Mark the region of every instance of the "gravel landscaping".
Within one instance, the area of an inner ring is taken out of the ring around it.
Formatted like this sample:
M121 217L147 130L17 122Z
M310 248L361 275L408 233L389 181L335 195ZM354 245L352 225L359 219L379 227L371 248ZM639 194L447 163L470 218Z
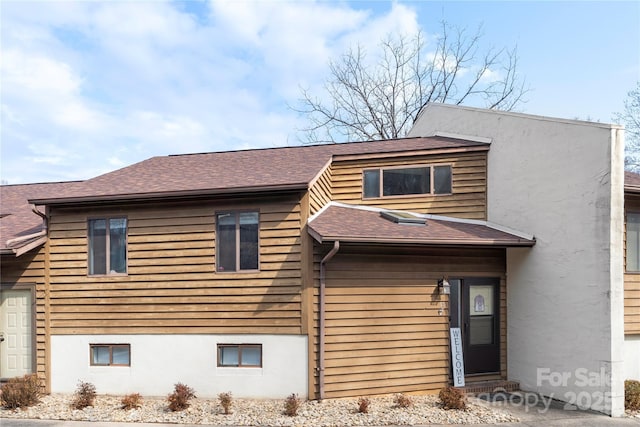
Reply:
M95 406L76 411L69 407L73 396L57 394L44 396L38 405L21 410L0 409L0 418L30 418L35 419L132 422L198 424L246 426L362 426L496 423L505 422L518 422L517 418L497 408L492 408L482 402L470 398L467 410L444 410L440 408L437 396L411 396L415 405L409 408L395 408L393 396L372 398L368 414L358 413L357 399L343 399L303 402L296 417L289 417L283 414L285 400L263 400L233 399L232 411L231 415L225 415L217 399L192 399L189 409L179 412L170 412L167 408L167 401L163 398L144 398L141 409L125 410L121 409L121 397L98 395Z

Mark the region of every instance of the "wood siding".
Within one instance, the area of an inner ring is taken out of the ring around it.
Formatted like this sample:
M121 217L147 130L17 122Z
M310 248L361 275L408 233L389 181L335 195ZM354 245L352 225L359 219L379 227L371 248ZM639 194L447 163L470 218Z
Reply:
M47 382L46 370L48 357L47 352L46 337L45 294L46 290L45 283L45 263L46 247L42 246L20 256L21 257L7 256L2 256L1 260L0 277L0 281L2 285L11 287L16 285L35 286L35 331L36 335L35 340L35 365L33 368L40 380L42 385L46 388Z
M332 169L330 165L312 185L309 191L309 195L310 211L311 215L316 213L332 200Z
M297 195L286 199L254 200L250 202L201 202L194 204L138 206L125 206L115 209L53 210L50 222L51 267L50 272L51 334L121 334L140 333L155 334L174 333L189 334L210 333L241 334L245 333L301 334L301 303L300 208ZM260 271L241 273L215 273L215 215L216 211L255 210L260 211ZM124 216L128 218L128 274L124 276L87 276L87 217Z
M626 261L625 263L624 288L624 322L625 334L640 334L640 272L626 272ZM625 208L626 212L640 213L640 196L625 195ZM626 214L625 216L625 261L626 259Z
M326 281L325 380L325 397L330 398L403 392L434 393L449 382L449 340L448 297L439 295L436 282L444 276L453 278L476 277L501 277L501 368L506 376L506 330L505 251L500 249L486 250L426 249L407 251L390 249L342 248L327 265ZM318 290L316 286L315 318L319 319ZM318 350L319 332L317 328L315 362L317 367L319 357ZM324 246L316 255L317 264L328 249ZM319 285L319 264L314 271ZM316 396L319 391L317 377L315 383Z
M452 155L439 155L405 158L359 161L352 160L332 163L332 200L354 204L361 204L392 209L405 210L464 218L486 220L486 178L487 156L486 152L475 152ZM363 199L362 178L363 169L381 167L390 167L404 165L448 165L452 165L453 194L449 195L423 195L412 197L391 197L371 199Z

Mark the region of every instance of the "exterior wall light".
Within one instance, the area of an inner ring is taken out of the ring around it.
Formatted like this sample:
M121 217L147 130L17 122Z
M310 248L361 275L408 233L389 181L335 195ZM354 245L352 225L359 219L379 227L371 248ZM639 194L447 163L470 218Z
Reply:
M439 294L444 295L449 295L450 293L450 285L447 279L443 278L442 280L438 281L438 288Z

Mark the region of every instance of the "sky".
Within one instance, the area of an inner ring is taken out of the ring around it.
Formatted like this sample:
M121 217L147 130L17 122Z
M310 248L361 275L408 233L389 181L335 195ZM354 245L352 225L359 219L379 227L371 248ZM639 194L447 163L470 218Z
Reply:
M441 20L472 32L481 26L480 49L518 47L518 69L530 90L516 111L562 118L614 122L614 113L622 111L624 99L640 79L640 2L470 1L278 1L274 0L104 1L0 1L0 180L9 184L87 179L159 155L300 145L305 118L293 109L298 105L301 87L320 97L323 83L329 76L328 63L357 44L374 53L378 42L387 35L425 33L428 50L439 33Z

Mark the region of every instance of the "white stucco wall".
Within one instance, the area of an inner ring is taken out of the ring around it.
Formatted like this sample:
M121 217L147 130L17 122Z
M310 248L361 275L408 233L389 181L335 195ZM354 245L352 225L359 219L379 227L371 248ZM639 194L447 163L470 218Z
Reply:
M623 151L622 131L616 126L436 104L432 104L425 109L409 136L428 136L443 132L492 138L488 158L488 221L535 235L537 242L532 249L507 249L507 274L508 378L519 381L522 389L539 392L566 401L576 400L591 408L617 416L623 414L623 255L622 251L623 221Z
M51 339L51 382L52 392L73 393L79 380L94 383L99 394L117 394L138 393L149 396L165 396L172 391L175 383L181 382L193 388L198 397L215 397L221 392L231 391L234 397L257 398L283 398L293 393L307 398L307 336L242 335L53 335ZM217 343L224 344L262 344L263 368L217 368ZM89 365L89 344L131 344L131 367L98 367Z
M640 381L640 335L630 335L625 337L624 350L624 378Z

